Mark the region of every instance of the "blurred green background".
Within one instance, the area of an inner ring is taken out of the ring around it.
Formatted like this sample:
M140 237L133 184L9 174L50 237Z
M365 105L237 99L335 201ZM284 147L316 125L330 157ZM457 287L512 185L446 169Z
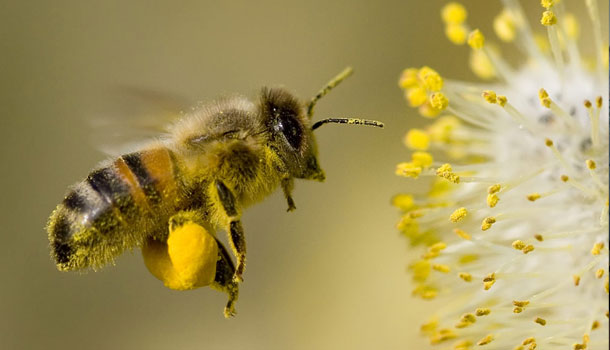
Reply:
M2 187L0 263L3 271L0 292L0 342L2 349L109 349L243 349L418 348L425 345L417 330L430 306L410 297L410 280L404 268L410 259L406 242L393 227L398 215L389 204L390 196L401 191L417 191L416 183L394 176L394 165L409 156L400 139L408 128L425 122L406 106L396 82L403 67L429 65L449 77L474 79L467 66L468 50L448 44L438 15L444 1L182 1L98 1L27 1L0 4L0 74ZM322 85L349 64L357 73L317 105L316 117L339 116L365 117L385 121L386 130L329 125L317 132L321 163L328 177L324 184L298 181L294 195L298 210L288 214L281 191L246 211L243 219L248 243L248 264L235 319L224 320L222 312L227 296L207 288L186 292L170 291L148 273L137 250L121 257L115 266L96 273L59 273L50 259L44 227L47 217L71 184L82 179L104 156L92 146L89 120L107 109L109 91L116 87L127 86L170 92L195 103L236 92L254 97L261 85L283 85L304 99L310 98ZM469 1L470 23L490 34L492 17L500 11L500 2ZM537 1L528 1L534 21L541 12ZM600 6L607 22L608 2Z

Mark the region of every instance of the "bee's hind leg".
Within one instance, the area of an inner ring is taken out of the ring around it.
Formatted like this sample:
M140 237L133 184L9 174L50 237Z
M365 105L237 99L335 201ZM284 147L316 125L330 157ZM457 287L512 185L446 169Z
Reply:
M296 208L294 201L292 197L291 193L294 187L294 182L293 178L286 178L282 179L281 184L283 191L285 197L287 201L288 207L287 211L289 212L295 210Z
M215 183L215 187L220 201L229 222L229 227L226 229L229 237L229 242L237 260L236 267L233 277L233 281L238 282L242 282L243 280L242 276L245 268L246 250L246 244L242 225L240 219L240 214L237 209L235 196L227 186L222 181L218 180Z
M217 239L218 251L218 261L216 267L216 273L214 281L211 285L212 288L227 293L228 297L228 301L223 313L227 319L235 315L235 304L238 298L239 290L239 284L233 280L233 277L235 272L235 268L229 255L223 244Z

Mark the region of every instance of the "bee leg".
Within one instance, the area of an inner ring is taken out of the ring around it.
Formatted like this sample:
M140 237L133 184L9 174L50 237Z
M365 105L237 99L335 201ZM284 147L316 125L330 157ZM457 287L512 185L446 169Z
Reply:
M230 244L237 260L237 266L233 277L233 281L238 282L243 282L242 276L245 268L246 250L246 244L242 225L240 220L240 216L235 205L236 201L234 195L221 180L217 180L215 185L218 197L229 220L229 226L227 230Z
M288 204L288 208L287 211L289 212L295 210L296 208L294 201L291 195L291 193L294 187L294 182L293 178L283 178L281 184L283 192Z
M216 267L216 273L214 281L210 287L228 294L228 301L224 311L224 316L227 318L231 317L235 315L235 304L238 298L239 290L239 286L237 282L233 281L233 277L235 270L234 265L227 251L222 243L217 238L218 252L218 259Z

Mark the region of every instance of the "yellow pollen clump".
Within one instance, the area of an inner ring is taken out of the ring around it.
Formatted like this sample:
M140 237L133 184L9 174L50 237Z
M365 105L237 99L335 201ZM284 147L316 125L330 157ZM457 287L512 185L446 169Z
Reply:
M455 233L460 237L467 240L471 240L471 236L468 233L461 229L456 228L455 230L454 228L454 233Z
M420 166L425 169L429 167L433 162L433 158L431 154L426 152L414 152L412 155L412 163L413 163Z
M456 184L458 184L460 180L460 177L453 172L450 164L446 163L447 164L444 164L436 170L436 175Z
M551 26L556 24L557 23L557 19L555 15L552 11L545 11L542 16L541 20L539 21L545 26Z
M423 85L427 90L432 91L440 91L443 86L443 80L441 76L436 71L429 67L425 66L419 70L418 75L419 79L422 81Z
M485 38L484 36L479 29L475 29L469 34L467 42L470 47L474 49L480 49L484 46Z
M594 255L599 255L604 247L604 243L602 242L598 242L597 244L596 242L591 250L591 254Z
M485 316L490 314L491 310L488 308L477 308L475 311L476 316Z
M482 230L485 231L491 228L491 227L496 221L497 220L493 217L488 217L483 220L481 227Z
M462 220L468 213L467 209L463 207L461 207L453 212L450 216L450 220L453 222L458 222Z
M537 240L541 242L544 240L543 236L540 234L536 234L535 233L534 238Z
M450 271L450 267L446 265L440 264L435 264L431 266L433 269L439 272L445 273L449 273Z
M494 104L495 104L497 100L497 96L495 92L491 90L487 90L482 93L483 98L489 103Z
M574 15L570 13L566 13L563 17L562 24L562 26L568 38L573 39L577 39L579 35L580 31L579 23L575 16Z
M488 206L492 208L496 206L499 200L499 197L495 194L488 194L487 198L487 202Z
M523 241L519 240L514 240L516 241L512 242L512 247L517 250L521 250L525 248L526 245Z
M420 129L410 129L406 135L404 140L406 145L409 149L420 150L424 151L428 149L430 142L430 138L428 134L424 131Z
M406 194L398 194L392 198L392 205L403 211L409 210L409 209L413 208L414 204L414 200L412 195Z
M528 200L533 202L541 198L541 195L537 192L533 192L535 193L528 194L526 197Z
M397 165L396 169L395 174L401 176L414 178L416 179L420 174L422 170L423 169L419 166L413 163L409 162L402 162Z
M423 86L416 86L409 88L406 92L406 97L411 107L417 107L422 105L426 102L428 98L426 90Z
M436 92L431 95L429 100L431 105L435 108L439 110L443 110L447 108L449 101L446 96L442 93L440 92Z
M573 278L573 282L575 286L578 286L580 282L581 277L578 275L574 275L572 276Z
M536 323L540 324L541 326L545 326L547 322L545 319L538 317L533 321Z
M468 273L465 272L461 272L457 275L466 282L471 282L472 280L472 275Z
M441 17L443 21L448 24L461 24L466 20L467 16L467 11L463 5L459 3L455 2L451 2L444 6L441 11Z
M586 164L588 169L592 170L596 169L596 165L595 161L594 161L590 159L588 160L586 160Z
M602 278L604 274L604 270L601 268L597 270L595 274L596 278L600 279Z
M506 96L502 95L498 95L497 98L497 104L498 104L502 107L506 106L507 100Z
M453 43L457 45L462 45L466 42L467 36L467 31L465 27L461 24L447 24L445 28L445 34L448 39Z
M516 33L515 22L513 17L509 11L505 10L498 15L494 18L493 25L494 30L496 34L502 41L507 42L511 42L515 39Z
M500 184L496 184L489 186L488 189L487 188L488 194L494 194L500 191L501 187L501 185Z
M523 248L522 252L525 254L529 254L528 253L533 251L535 249L533 245L530 244Z
M519 307L524 307L528 305L529 305L530 302L527 300L522 301L514 300L513 301L513 305Z
M553 7L555 3L555 0L541 0L541 6L547 8L547 9Z
M410 88L416 86L418 83L417 77L418 69L414 68L408 68L404 70L403 71L399 79L399 86L404 89Z
M477 342L477 345L481 346L484 345L491 343L494 339L494 336L491 334L489 334Z

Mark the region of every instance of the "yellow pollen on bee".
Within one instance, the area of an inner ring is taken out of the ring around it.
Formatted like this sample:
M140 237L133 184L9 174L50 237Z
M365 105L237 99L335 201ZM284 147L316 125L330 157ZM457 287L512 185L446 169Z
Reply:
M494 217L488 217L484 219L481 225L481 229L484 231L485 231L491 228L494 223L496 223L496 218Z
M456 228L455 230L454 228L454 233L458 235L460 237L467 240L471 240L471 236L468 233L461 229Z
M551 26L556 24L557 22L557 18L553 12L551 11L544 11L542 17L540 21L542 25L547 26Z
M488 308L477 308L475 311L476 316L485 316L490 314L491 310Z
M495 194L488 194L487 199L486 201L488 206L492 208L496 206L499 200L499 197Z
M445 34L448 39L453 43L457 45L462 45L466 43L467 37L467 29L461 24L448 23L445 27Z
M450 164L446 163L447 164L444 164L436 170L436 175L456 184L458 184L460 180L460 177L452 171L452 168Z
M535 193L528 194L526 197L528 200L533 202L541 198L541 195L537 192L533 192Z
M501 184L495 184L490 186L489 186L487 190L488 194L494 194L500 191L501 187L502 187Z
M416 179L420 174L422 170L421 166L419 166L411 162L401 162L403 163L399 163L396 167L395 174L399 176L410 177Z
M524 307L528 305L529 305L530 301L526 300L519 301L517 300L513 300L513 305L519 307Z
M485 37L484 36L479 29L476 29L469 33L469 35L467 41L468 45L472 48L476 50L481 49L484 45L485 41Z
M464 272L460 272L458 275L460 278L466 282L471 282L472 280L472 275L469 273Z
M536 323L540 324L541 326L545 326L547 322L545 319L538 317L533 321Z
M591 250L591 254L594 255L599 255L604 247L604 243L602 242L598 242L597 244L596 242Z
M425 169L429 167L433 162L433 158L431 154L427 152L423 152L419 151L420 152L414 152L412 155L412 163L413 163Z
M494 18L493 25L494 30L496 34L502 41L507 42L511 42L515 39L516 35L516 27L514 19L510 12L504 9L499 15Z
M420 129L410 129L407 133L404 140L407 147L414 150L420 150L424 151L428 149L430 142L430 138L428 134L424 131Z
M604 269L601 268L597 270L595 274L596 278L601 279L603 277L604 273Z
M491 334L488 335L478 341L477 344L478 345L480 346L489 344L490 343L494 340L494 336Z
M533 251L535 248L534 246L530 244L523 248L522 252L524 253L522 254L527 254Z
M506 96L502 95L498 95L496 100L498 105L499 104L502 107L506 106L507 100Z
M399 86L404 89L410 88L416 86L418 83L417 77L418 69L416 68L408 68L404 70L403 71L399 79Z
M449 273L450 271L450 267L446 265L442 264L435 264L431 267L436 271L444 273Z
M466 20L467 16L467 11L463 5L459 3L455 2L451 2L444 6L441 10L441 17L443 21L448 24L461 24Z
M462 220L468 213L467 209L465 207L461 207L461 208L455 210L450 216L450 221L454 222L458 222Z
M487 90L482 93L482 97L489 103L494 104L497 102L497 96L495 92L491 90Z
M429 99L431 106L435 108L435 109L442 110L446 109L449 104L449 100L448 99L444 94L440 92L436 92L431 95Z
M591 330L595 330L599 328L600 326L600 322L596 320L592 322Z
M553 7L555 3L555 0L541 0L541 6L548 9L549 8Z
M535 233L534 238L537 240L541 242L544 240L543 236L540 234L536 234Z
M581 278L579 275L573 275L573 280L574 286L579 286Z
M516 240L511 244L513 248L517 250L521 250L525 248L526 244L522 241L520 240Z

